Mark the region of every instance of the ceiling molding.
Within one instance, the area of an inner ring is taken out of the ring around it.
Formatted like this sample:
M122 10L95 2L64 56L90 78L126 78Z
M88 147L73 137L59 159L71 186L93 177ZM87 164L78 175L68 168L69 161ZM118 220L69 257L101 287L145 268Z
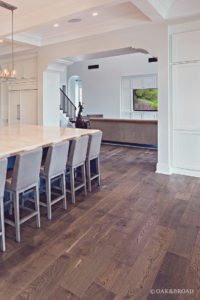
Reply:
M97 0L93 1L89 0L75 0L71 1L57 0L58 1L52 0L18 0L18 9L15 15L15 32L18 33L26 31L31 30L36 27L44 24L53 23L58 19L64 17L69 18L75 14L79 14L85 11L92 9L96 10L100 7L106 5L110 3L114 3L118 0ZM10 20L7 20L7 15L2 14L1 19L0 36L4 37L10 34ZM15 4L15 0L9 1Z
M169 13L169 12L171 9L175 1L176 0L148 0L152 6L156 9L161 16L165 19L168 17Z
M131 4L132 3L139 9L153 22L159 22L163 21L163 17L155 8L148 0L130 0Z
M42 38L38 35L33 34L29 32L21 32L23 33L15 34L14 36L14 40L19 42L31 45L40 47L42 44ZM11 39L10 35L8 38Z
M66 59L58 59L57 58L56 63L63 64L66 66L68 65L72 65L74 62L72 60Z

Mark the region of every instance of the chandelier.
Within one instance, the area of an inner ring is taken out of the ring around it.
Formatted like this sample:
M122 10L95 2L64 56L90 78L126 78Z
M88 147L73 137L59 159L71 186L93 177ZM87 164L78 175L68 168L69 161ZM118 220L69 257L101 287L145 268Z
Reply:
M0 1L0 7L2 7L6 9L11 11L12 15L12 28L11 45L12 49L11 50L11 67L2 69L0 65L0 79L2 80L15 79L16 77L16 71L14 67L14 41L13 37L14 33L14 10L15 10L18 8L14 6L7 3L3 1Z

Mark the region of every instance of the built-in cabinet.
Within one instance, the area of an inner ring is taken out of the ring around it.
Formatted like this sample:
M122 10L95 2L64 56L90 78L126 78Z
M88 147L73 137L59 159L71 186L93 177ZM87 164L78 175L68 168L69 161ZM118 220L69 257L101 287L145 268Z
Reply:
M14 80L2 82L0 86L1 90L0 97L0 103L1 111L0 109L1 126L20 124L37 124L38 120L38 97L37 74L37 58L35 55L29 57L23 58L16 60L15 65L17 72L17 78ZM6 61L5 63L2 63L2 67L7 67Z
M32 125L37 124L37 90L36 86L32 86L32 88L27 88L22 84L18 84L20 85L14 87L13 85L11 86L9 91L8 94L8 125L23 124Z
M172 171L177 173L200 176L200 98L200 30L193 31L173 33L171 37L172 48L171 63L171 89L172 93L171 98L171 127L172 145L171 149Z
M157 120L157 112L143 111L145 112L135 111L134 112L133 101L133 90L135 89L156 88L157 88L157 74L150 74L146 75L142 75L132 76L122 77L121 80L121 97L120 114L120 118L136 119Z

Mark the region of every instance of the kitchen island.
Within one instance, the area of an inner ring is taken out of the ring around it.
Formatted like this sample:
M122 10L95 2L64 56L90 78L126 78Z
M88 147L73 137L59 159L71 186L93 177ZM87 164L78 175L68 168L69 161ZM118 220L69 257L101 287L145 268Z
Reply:
M29 150L34 148L41 147L45 148L52 143L55 143L64 140L70 140L84 135L91 134L99 130L83 129L68 128L52 127L45 127L37 125L12 125L14 126L0 127L0 157L8 157L13 156L20 152L25 150Z
M155 120L139 120L135 119L105 118L91 118L90 121L90 127L93 129L100 129L103 133L103 141L110 142L130 144L148 145L153 146L157 146L157 132L158 122Z

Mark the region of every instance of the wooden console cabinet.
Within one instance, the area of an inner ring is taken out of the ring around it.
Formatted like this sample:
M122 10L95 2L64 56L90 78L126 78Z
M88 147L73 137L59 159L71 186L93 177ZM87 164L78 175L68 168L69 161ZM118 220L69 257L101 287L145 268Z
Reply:
M92 129L100 129L103 133L103 141L115 142L122 143L139 144L148 145L157 145L157 121L153 120L144 120L124 119L92 118L90 121L90 125Z

